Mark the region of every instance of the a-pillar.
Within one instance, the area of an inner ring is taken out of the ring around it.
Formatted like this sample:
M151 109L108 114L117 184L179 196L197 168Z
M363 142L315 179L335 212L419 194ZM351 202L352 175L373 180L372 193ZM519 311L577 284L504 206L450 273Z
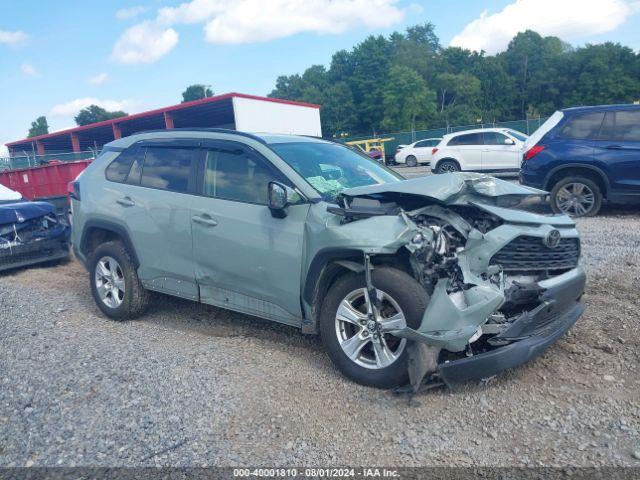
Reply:
M170 113L166 112L164 112L165 128L168 129L173 129L174 127L173 117L172 117Z

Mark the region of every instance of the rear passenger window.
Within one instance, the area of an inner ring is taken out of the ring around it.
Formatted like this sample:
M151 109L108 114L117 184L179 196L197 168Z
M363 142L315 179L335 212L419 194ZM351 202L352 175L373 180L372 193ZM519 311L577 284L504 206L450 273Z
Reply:
M138 147L131 147L121 153L116 159L112 161L106 169L105 173L107 180L121 183L125 181L133 162L137 157L138 153Z
M595 139L598 135L604 116L604 112L596 112L577 115L569 119L561 129L558 135L565 138L578 139Z
M272 181L282 181L272 167L264 160L241 148L236 149L210 149L207 153L204 191L205 195L222 199L265 205L268 203L268 183Z
M465 146L474 145L483 145L483 140L482 133L474 133L472 134L467 134L458 136L451 139L448 144L449 146L453 146L457 145L462 146L467 145Z
M189 178L191 169L191 162L194 155L194 149L163 147L147 147L141 175L140 185L142 186L184 193L188 191Z
M636 111L626 111L608 112L604 121L601 133L599 139L604 140L623 142L640 142L640 110Z

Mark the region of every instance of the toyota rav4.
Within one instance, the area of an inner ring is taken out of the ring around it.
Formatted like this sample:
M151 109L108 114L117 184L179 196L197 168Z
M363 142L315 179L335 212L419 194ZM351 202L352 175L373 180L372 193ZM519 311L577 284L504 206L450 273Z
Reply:
M159 131L133 135L110 143L72 186L73 242L75 253L88 269L92 293L99 308L110 318L121 320L142 315L152 290L300 327L303 333L320 334L330 357L341 372L357 382L382 388L411 384L415 389L430 379L450 384L487 377L537 356L569 329L583 312L584 271L579 264L580 242L573 221L565 215L543 216L512 208L526 197L546 192L473 173L451 173L405 180L388 168L342 145L316 138L253 134L211 129Z

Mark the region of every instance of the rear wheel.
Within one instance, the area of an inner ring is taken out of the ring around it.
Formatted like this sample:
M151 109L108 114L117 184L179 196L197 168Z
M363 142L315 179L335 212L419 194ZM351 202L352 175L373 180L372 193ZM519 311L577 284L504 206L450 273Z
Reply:
M590 216L596 215L601 207L603 196L599 186L592 180L586 177L578 176L571 176L562 179L552 188L550 195L550 201L552 209L556 213L561 213L569 215L573 217Z
M121 320L135 318L143 314L149 302L149 293L142 285L137 275L135 267L126 248L119 241L111 241L98 246L90 257L89 268L92 294L97 305L104 314L113 319Z
M416 167L418 164L416 156L410 155L406 157L406 165L409 167Z
M417 281L405 272L387 267L378 267L372 271L372 280L380 308L375 310L366 288L364 274L351 273L342 277L332 286L323 303L321 312L320 327L322 338L331 359L341 372L350 379L365 385L381 388L390 388L408 383L406 340L380 330L383 325L404 320L409 327L415 328L419 326L428 301L428 295Z
M460 168L456 161L450 160L444 160L439 163L436 170L436 173L440 174L456 172L460 171Z

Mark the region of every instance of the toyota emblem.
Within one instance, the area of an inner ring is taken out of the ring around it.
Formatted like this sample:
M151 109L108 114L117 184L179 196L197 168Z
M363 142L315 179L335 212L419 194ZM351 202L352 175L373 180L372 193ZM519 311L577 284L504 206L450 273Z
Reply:
M552 229L546 236L543 241L544 244L549 248L555 248L559 245L561 238L561 234L559 230L555 229Z

